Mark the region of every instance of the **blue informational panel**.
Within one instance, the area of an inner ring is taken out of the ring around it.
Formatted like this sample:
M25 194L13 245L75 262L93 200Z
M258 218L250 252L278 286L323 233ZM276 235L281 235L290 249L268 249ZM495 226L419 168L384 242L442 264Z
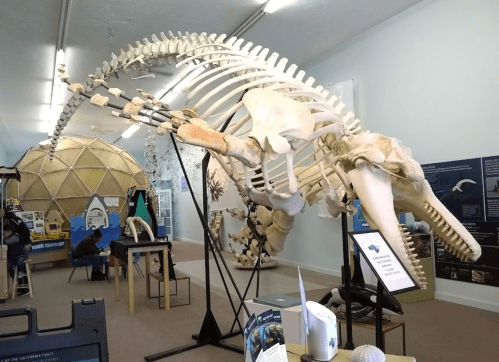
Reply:
M492 157L487 157L482 159L483 174L485 195L486 221L499 221L499 156Z
M482 162L480 158L473 159L447 162L424 165L422 167L426 178L436 196L459 221L478 221L485 220L484 199L482 179Z
M478 158L422 165L425 176L437 197L462 224L480 244L482 251L482 256L474 263L462 262L451 254L445 251L441 243L435 242L435 267L436 277L493 286L499 286L499 156L483 158Z
M361 205L360 200L354 200L353 204L356 209L357 209L357 213L353 216L353 230L356 231L366 231L370 230L370 228L363 214L362 210L360 206ZM406 223L406 215L404 214L400 214L399 217L399 223L404 224Z
M113 212L109 215L109 227L99 227L103 235L102 239L98 246L104 248L108 247L111 241L120 237L121 236L120 219L120 215ZM93 229L85 229L85 217L82 215L78 215L71 218L70 222L71 224L71 246L73 247L79 243L84 237L92 233L93 233Z
M32 242L32 247L30 253L39 253L52 251L64 249L65 247L65 239L53 239L51 240L43 240L36 242Z

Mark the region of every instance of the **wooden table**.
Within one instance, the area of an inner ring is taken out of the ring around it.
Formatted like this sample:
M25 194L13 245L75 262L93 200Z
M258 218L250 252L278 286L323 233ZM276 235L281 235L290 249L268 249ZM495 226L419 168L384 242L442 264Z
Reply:
M288 352L288 362L300 362L300 355L305 354L305 348L303 345L293 344L285 344ZM339 349L337 355L330 361L335 362L352 362L351 357L352 351L347 350ZM415 358L411 357L407 357L392 355L386 355L386 362L416 362Z
M382 341L383 345L383 350L385 350L385 333L386 333L399 327L402 327L403 354L403 356L406 356L406 349L405 326L405 321L401 321L389 320L391 321L384 320L382 326L382 331L383 337ZM352 325L362 328L369 329L375 331L376 327L376 322L375 317L364 322L352 321ZM341 324L346 324L346 320L341 318L337 318L338 327L339 333L339 345L342 345L342 341Z
M150 271L150 252L155 251L163 251L163 274L164 280L169 280L168 255L168 246L171 245L169 242L157 240L154 242L146 242L140 241L136 244L133 238L126 237L111 241L111 255L120 260L127 262L128 288L128 297L129 315L134 315L134 297L133 274L133 253L145 252L146 275L148 275ZM115 299L119 301L119 262L114 262L115 276ZM164 287L165 305L166 310L170 310L169 283L163 283ZM146 296L150 295L149 284L146 282ZM125 253L127 254L126 259L124 258Z

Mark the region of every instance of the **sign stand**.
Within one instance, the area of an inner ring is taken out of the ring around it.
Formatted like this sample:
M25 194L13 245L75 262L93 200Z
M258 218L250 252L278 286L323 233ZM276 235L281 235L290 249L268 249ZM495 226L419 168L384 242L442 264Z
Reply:
M378 280L377 287L376 311L376 347L380 349L385 353L385 345L382 330L382 313L383 293L384 287L380 280Z
M384 290L390 295L411 291L419 288L416 283L384 237L378 230L369 230L371 231L352 232L348 233L378 279L376 303L376 346L384 352L385 348L382 331L382 315Z
M345 344L344 349L349 350L353 350L355 347L353 342L352 321L351 294L351 276L349 260L350 258L349 252L347 215L345 212L342 212L342 233L343 255L343 270L345 290L346 314L346 325L347 339Z

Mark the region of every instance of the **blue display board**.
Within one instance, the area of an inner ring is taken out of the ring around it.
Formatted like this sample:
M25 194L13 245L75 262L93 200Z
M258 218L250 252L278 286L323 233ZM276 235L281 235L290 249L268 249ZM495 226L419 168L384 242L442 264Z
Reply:
M485 219L484 198L482 180L482 163L480 158L474 159L446 162L424 165L422 167L426 178L432 188L435 195L459 221L480 221Z
M361 204L360 200L354 200L353 204L357 211L353 217L353 230L356 231L366 231L370 230L370 228L364 216L360 206ZM400 214L399 217L399 221L402 225L406 223L406 215L404 214Z
M435 242L435 271L436 277L499 287L499 156L492 157L478 158L421 165L426 177L435 194L449 211L456 217L477 241L481 245L482 255L475 263L462 262L451 254L445 251L441 243Z
M32 247L30 253L37 253L46 252L64 249L65 247L65 239L52 239L50 240L43 240L35 242L32 243Z
M120 215L113 212L109 216L109 226L105 228L101 227L100 229L103 235L102 239L98 246L103 248L108 247L111 241L120 237L121 235L120 219ZM71 218L70 222L71 224L71 246L73 247L79 243L84 237L92 233L93 233L93 229L85 230L85 219L83 215L78 215Z

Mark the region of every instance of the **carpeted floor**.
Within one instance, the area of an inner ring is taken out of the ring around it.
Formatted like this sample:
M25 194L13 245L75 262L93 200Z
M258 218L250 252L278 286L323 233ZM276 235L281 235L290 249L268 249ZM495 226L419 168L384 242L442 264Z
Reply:
M83 269L78 269L69 285L67 281L71 268L55 268L50 264L38 265L32 274L35 291L35 298L21 297L0 305L0 309L23 307L29 305L37 308L39 327L45 328L69 325L71 321L71 300L84 298L103 297L105 301L110 361L140 362L146 356L193 342L191 335L199 332L205 313L206 304L203 273L196 268L189 268L203 258L203 246L181 242L174 242L173 251L176 268L192 276L191 291L191 305L174 308L168 311L158 309L157 299L147 299L145 293L145 279L134 272L136 314L129 316L127 305L127 285L124 279L120 280L121 298L117 302L114 297L114 282L88 282ZM403 305L405 314L400 318L406 321L407 355L415 356L418 362L455 362L498 361L499 347L496 341L499 331L499 314L441 301L434 300L421 303ZM275 269L261 271L261 290L283 290L297 295L296 268L282 265ZM234 319L222 284L212 268L211 288L212 292L212 309L222 333L227 333ZM164 361L243 361L243 357L233 352L208 346L166 359ZM302 270L308 300L317 300L339 282L338 278L309 271ZM386 334L387 353L402 354L402 331L397 329ZM354 327L354 345L375 343L374 332ZM0 320L0 333L14 330L20 326L17 320ZM234 275L240 289L244 291L244 278L249 279L249 272L234 271ZM172 297L172 303L182 303L186 295L185 286L179 283L179 297ZM242 346L242 337L238 336L231 339L231 343ZM227 264L231 264L232 256L226 252ZM144 271L144 257L138 262ZM152 291L156 292L157 284L153 282Z
M172 258L176 264L176 262L181 262L197 260L204 260L204 248L202 245L183 241L173 240L172 243ZM210 253L210 258L212 258L211 251Z

